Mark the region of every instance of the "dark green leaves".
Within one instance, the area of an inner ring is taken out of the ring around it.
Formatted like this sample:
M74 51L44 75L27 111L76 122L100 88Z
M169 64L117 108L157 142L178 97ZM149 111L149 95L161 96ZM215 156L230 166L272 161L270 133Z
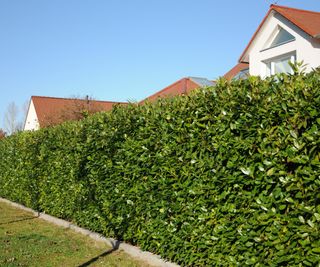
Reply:
M295 76L279 76L276 82L271 78L263 81L254 76L247 80L231 82L220 80L214 88L200 89L188 96L160 100L154 104L136 105L115 108L112 112L96 114L84 120L30 133L23 133L0 140L0 195L26 205L72 221L98 232L132 243L185 266L315 266L320 260L319 242L320 202L320 126L320 74L315 72L307 75Z

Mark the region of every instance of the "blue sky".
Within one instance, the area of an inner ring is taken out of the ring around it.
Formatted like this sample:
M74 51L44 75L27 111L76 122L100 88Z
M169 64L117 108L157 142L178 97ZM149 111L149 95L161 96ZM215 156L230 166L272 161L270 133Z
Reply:
M96 99L116 101L140 100L183 77L196 76L214 79L227 71L234 65L273 1L263 0L245 0L241 1L229 0L219 1L209 0L47 0L0 0L0 31L1 35L0 48L0 127L2 127L4 114L9 103L13 101L20 107L34 95L66 97L90 95ZM299 8L320 11L320 0L282 0L277 4Z

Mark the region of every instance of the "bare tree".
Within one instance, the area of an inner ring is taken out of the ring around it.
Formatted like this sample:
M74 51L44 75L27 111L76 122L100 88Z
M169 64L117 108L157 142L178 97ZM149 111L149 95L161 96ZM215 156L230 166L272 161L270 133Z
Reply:
M21 110L22 108L22 118L25 119L28 113L29 105L29 100L26 100L23 104Z
M84 97L74 97L72 102L70 106L63 110L61 114L61 117L64 121L69 120L80 120L94 113L99 112L103 110L103 106L92 97L90 97L87 95Z
M10 135L18 131L22 130L22 125L18 120L18 114L19 110L17 106L14 102L11 102L8 106L6 112L4 116L4 127L6 132Z
M6 136L6 132L2 129L0 129L0 139L7 137Z
M104 106L93 98L88 96L83 97L79 96L68 98L68 103L64 107L52 114L46 117L42 123L43 127L53 126L65 121L75 121L83 119L88 116L94 113L99 112L104 110Z

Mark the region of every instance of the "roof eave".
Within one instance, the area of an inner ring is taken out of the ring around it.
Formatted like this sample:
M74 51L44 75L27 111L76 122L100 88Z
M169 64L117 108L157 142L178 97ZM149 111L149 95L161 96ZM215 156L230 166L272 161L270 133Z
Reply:
M272 11L274 11L273 6L272 8L272 4L269 10L255 32L252 37L245 49L241 55L238 60L239 63L249 63L249 60L245 60L245 57L251 45L258 34L260 30L269 16Z

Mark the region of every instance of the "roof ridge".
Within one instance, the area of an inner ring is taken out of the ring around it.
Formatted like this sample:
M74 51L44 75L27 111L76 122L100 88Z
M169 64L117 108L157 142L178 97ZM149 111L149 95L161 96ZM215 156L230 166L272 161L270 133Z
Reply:
M189 81L190 80L195 83L201 87L209 87L214 85L214 83L210 80L208 78L202 77L189 77Z
M191 78L189 79L193 78L204 79L208 80L208 79L204 77L193 76L189 76L185 78Z
M75 98L70 97L70 98L63 97L59 97L45 96L33 96L35 95L31 96L31 99L35 97L36 98L47 98L61 100L81 100L85 101L86 99L77 98L73 97ZM126 103L128 102L116 101L107 101L103 100L89 99L91 101L103 102L110 103Z
M320 12L308 10L301 9L289 7L288 6L284 6L272 4L270 6L271 9L278 8L280 8L292 10L303 12L310 13L320 14Z
M167 86L159 91L156 92L146 98L145 98L138 103L142 103L146 101L150 98L164 91L170 87L175 85L184 80L185 79L189 79L189 77L184 77L175 82Z

